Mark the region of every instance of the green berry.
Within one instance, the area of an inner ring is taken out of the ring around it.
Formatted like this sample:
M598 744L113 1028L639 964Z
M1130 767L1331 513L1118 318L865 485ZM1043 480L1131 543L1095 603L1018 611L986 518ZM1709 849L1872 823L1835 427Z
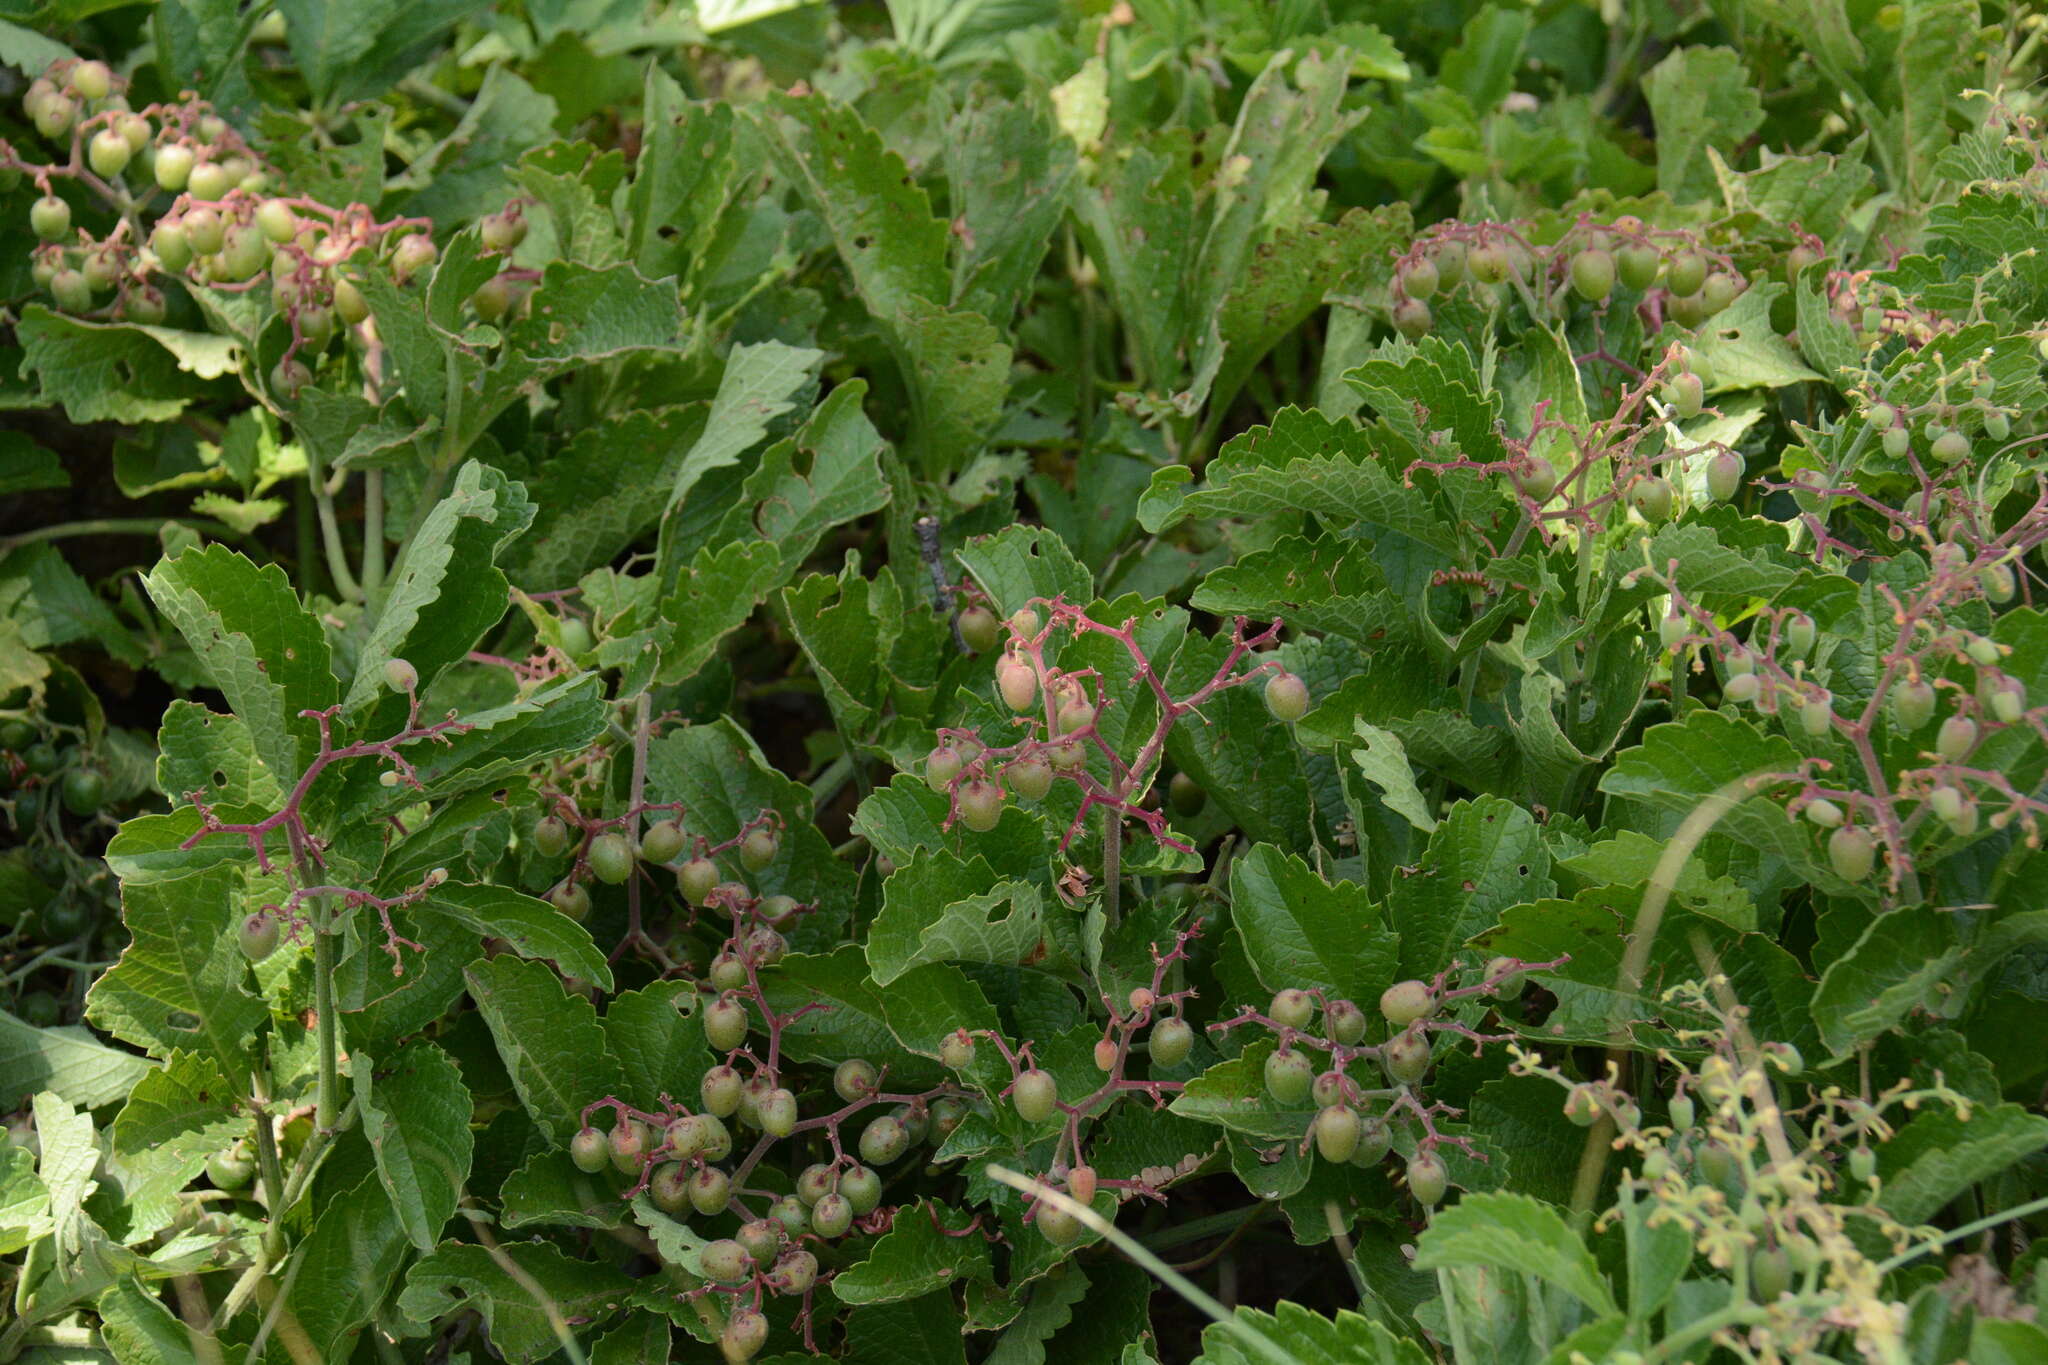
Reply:
M1707 279L1707 262L1697 252L1686 250L1675 254L1670 258L1667 269L1667 287L1674 296L1692 296L1700 293Z
M1381 1062L1388 1075L1396 1084L1411 1085L1419 1083L1428 1070L1431 1062L1431 1048L1426 1034L1412 1027L1388 1040L1381 1049Z
M941 1039L939 1047L940 1061L950 1069L957 1071L965 1070L972 1066L976 1057L976 1046L972 1036L963 1029L959 1029Z
M720 1118L729 1117L738 1110L745 1082L739 1072L729 1065L720 1064L706 1071L700 1082L700 1094L703 1106L709 1113Z
M1269 1017L1282 1027L1297 1030L1306 1030L1312 1023L1315 1011L1315 999L1305 990L1290 988L1277 992L1268 1008Z
M1592 302L1604 301L1611 293L1616 279L1617 267L1614 257L1607 251L1595 248L1578 252L1571 260L1570 271L1573 289L1583 298Z
M977 604L960 612L956 624L961 638L970 650L978 654L990 653L997 648L1001 639L1001 627L995 616L987 607Z
M747 1009L735 999L725 998L715 1002L704 1013L704 1027L706 1039L715 1052L729 1052L743 1045L748 1029Z
M1348 1162L1357 1150L1363 1125L1359 1115L1348 1106L1334 1104L1322 1109L1314 1123L1314 1135L1319 1154L1328 1162Z
M1419 299L1409 298L1401 301L1393 308L1392 321L1396 331L1409 340L1415 340L1427 334L1433 324L1433 314L1428 304Z
M774 862L780 850L780 836L774 828L763 826L749 830L740 843L739 852L742 864L747 870L757 872L764 870Z
M621 885L632 877L636 859L631 843L623 833L607 832L592 839L585 856L592 871L601 881L611 885Z
M536 851L546 858L558 858L567 851L570 836L567 824L559 816L547 815L537 821L532 832L532 841Z
M1914 679L1894 684L1889 700L1892 723L1902 731L1908 733L1918 731L1931 719L1935 707L1936 697L1934 688L1924 680Z
M273 954L280 940L280 923L278 917L264 912L258 912L243 918L238 933L238 946L245 957L252 962L261 962Z
M835 1069L833 1077L833 1089L840 1099L850 1103L874 1092L879 1082L879 1072L873 1063L861 1058L853 1058L841 1062Z
M1283 723L1292 724L1300 720L1308 711L1310 702L1308 689L1301 679L1285 670L1271 674L1265 687L1264 700L1270 713Z
M1862 882L1870 876L1874 868L1876 847L1872 837L1860 827L1845 826L1833 832L1827 844L1831 865L1836 875L1848 882Z
M1163 1068L1177 1067L1186 1059L1192 1048L1194 1040L1193 1029L1179 1016L1169 1016L1158 1020L1152 1026L1149 1039L1149 1052L1154 1065Z
M1022 713L1030 711L1036 703L1038 685L1036 673L1029 661L1016 652L1007 652L995 664L995 678L999 697L1013 712Z
M129 165L134 153L126 137L115 127L102 127L90 140L87 151L88 161L96 175L111 180L121 175Z
M1004 803L1004 790L998 783L978 778L970 781L960 788L955 798L961 820L971 831L986 832L994 828L1000 819Z
M1342 1045L1349 1046L1357 1044L1365 1034L1368 1021L1364 1011L1349 999L1339 999L1329 1003L1325 1011L1325 1027L1331 1039Z
M1443 1161L1431 1151L1415 1155L1407 1164L1406 1175L1411 1195L1425 1208L1433 1207L1443 1199L1448 1189L1448 1171Z
M680 825L672 819L664 819L651 824L641 836L639 853L643 860L657 864L665 864L674 860L685 846L685 835Z
M1732 451L1724 450L1717 453L1708 461L1705 472L1705 484L1709 497L1715 502L1725 502L1733 498L1740 487L1745 468L1743 457Z
M1639 293L1648 289L1654 282L1662 259L1654 247L1640 244L1630 244L1622 246L1615 256L1616 273L1621 282L1630 289Z
M850 1203L844 1195L837 1193L824 1195L811 1209L810 1219L812 1231L821 1238L834 1239L845 1234L850 1228L854 1214Z
M1427 300L1437 293L1440 283L1440 276L1437 266L1426 256L1406 266L1399 274L1399 290L1409 298L1417 300Z
M691 1205L700 1215L713 1215L724 1210L731 1199L731 1178L726 1172L716 1167L707 1165L698 1169L689 1182L688 1195Z
M704 906L710 894L719 883L719 871L713 860L700 856L685 862L677 871L678 889L684 900L693 906Z
M1044 757L1028 756L1013 762L1004 768L1002 776L1004 784L1026 802L1037 802L1050 792L1054 774L1050 764Z
M1976 746L1979 730L1977 722L1969 717L1953 715L1944 720L1937 734L1936 751L1946 762L1957 763L1963 761Z
M1279 1103L1288 1105L1299 1104L1308 1098L1313 1085L1314 1069L1307 1056L1297 1051L1275 1051L1266 1060L1263 1070L1264 1085L1270 1096Z
M886 1113L871 1121L861 1134L859 1148L862 1160L870 1165L879 1166L890 1164L901 1157L910 1145L908 1135L901 1122Z
M1427 984L1419 980L1406 980L1390 986L1383 992L1379 1003L1381 1012L1393 1028L1397 1030L1405 1028L1414 1021L1432 1016L1437 1011L1437 1000Z
M53 242L68 236L71 228L71 209L65 201L53 195L44 195L30 207L30 226L35 235L42 241Z
M1052 1116L1057 1106L1057 1086L1053 1077L1045 1071L1034 1068L1022 1072L1016 1079L1011 1094L1013 1104L1020 1117L1026 1122L1034 1125L1043 1122Z

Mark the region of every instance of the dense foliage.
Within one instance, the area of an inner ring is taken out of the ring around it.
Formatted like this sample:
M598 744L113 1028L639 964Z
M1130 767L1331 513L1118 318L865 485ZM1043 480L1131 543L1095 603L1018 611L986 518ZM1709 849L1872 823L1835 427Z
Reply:
M2048 536L2048 138L2040 122L2042 16L2014 0L1440 0L917 0L836 7L784 0L49 1L0 11L0 1010L0 1360L1100 1362L2012 1362L2048 1360L2048 1115L2047 613L2036 604Z

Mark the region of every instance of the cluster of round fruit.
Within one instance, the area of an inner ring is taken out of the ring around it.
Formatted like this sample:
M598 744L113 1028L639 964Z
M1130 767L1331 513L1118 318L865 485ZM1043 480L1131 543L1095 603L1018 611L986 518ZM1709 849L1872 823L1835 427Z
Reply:
M1625 216L1605 225L1583 220L1556 243L1533 246L1516 227L1491 223L1445 223L1412 245L1395 267L1392 320L1399 333L1413 341L1429 331L1434 321L1429 299L1468 281L1474 291L1499 288L1542 289L1549 308L1564 312L1573 297L1596 304L1608 301L1617 283L1639 296L1661 287L1664 313L1689 329L1726 309L1742 292L1746 284L1730 262L1703 249L1689 232L1650 230L1635 216Z
M1900 783L1899 796L1918 794L1934 817L1959 838L1976 833L1979 807L1957 767L1967 762L1983 740L1987 728L2019 724L2026 718L2026 688L1999 666L2008 650L1989 638L1967 631L1950 631L1928 653L1953 658L1977 671L1975 695L1956 691L1955 707L1939 722L1929 752L1937 766ZM1769 715L1789 709L1803 735L1816 740L1832 733L1839 724L1831 691L1802 676L1817 635L1813 621L1803 612L1791 608L1759 620L1746 645L1727 634L1719 646L1723 698ZM1831 866L1844 880L1863 881L1874 870L1877 842L1870 830L1853 820L1869 799L1850 792L1795 796L1791 810L1825 831ZM1900 736L1919 736L1934 720L1940 694L1921 668L1925 656L1907 663L1886 691L1885 706L1891 729ZM1667 649L1683 649L1690 638L1686 620L1674 609L1659 625ZM1991 816L1993 827L2003 827L2013 816L2010 808Z
M402 285L431 267L438 256L423 219L378 223L362 204L337 209L309 199L272 196L270 171L227 122L197 98L131 111L104 63L66 61L30 85L23 108L46 138L74 138L70 156L54 165L34 165L1 146L0 164L9 175L32 174L45 191L31 208L31 227L42 242L33 259L33 276L63 312L91 315L109 290L116 296L104 315L139 324L161 323L169 303L152 277L159 269L195 284L235 291L251 289L267 271L274 307L291 322L292 340L268 377L273 393L289 398L312 378L304 355L319 353L336 333L365 322L371 310L352 272L367 258L379 258ZM477 288L470 301L479 320L495 324L523 302L525 274L503 269ZM103 240L74 227L73 206L52 187L67 177L92 190L117 217ZM518 201L480 220L479 233L486 252L508 257L528 231ZM141 242L130 237L138 216L160 192L175 197Z
M837 1066L831 1084L844 1107L805 1126L831 1128L836 1152L838 1127L861 1109L894 1104L869 1118L857 1141L858 1159L847 1155L811 1164L795 1176L790 1193L774 1198L759 1218L736 1201L735 1175L719 1164L731 1156L734 1143L728 1119L775 1139L788 1138L799 1129L797 1096L760 1073L747 1080L729 1062L712 1067L701 1080L700 1111L650 1115L608 1098L586 1109L586 1125L572 1136L568 1152L577 1169L593 1175L609 1168L636 1181L626 1193L645 1191L652 1203L674 1218L714 1218L731 1210L742 1220L736 1233L707 1243L698 1254L705 1277L726 1293L757 1291L806 1296L817 1279L817 1261L800 1243L806 1237L837 1240L880 1206L884 1184L877 1168L891 1165L925 1142L942 1143L968 1115L964 1101L950 1094L884 1095L878 1070L864 1059L850 1059ZM766 1326L756 1332L740 1310L730 1321L724 1345L732 1359L746 1359L758 1351ZM587 1123L591 1113L612 1108L615 1123L607 1132ZM732 1323L741 1325L736 1343Z
M1970 398L1957 402L1944 397L1916 405L1879 401L1869 404L1865 416L1871 430L1878 433L1884 454L1899 461L1923 450L1940 466L1955 466L1969 457L1974 446L1965 424L1973 425L1992 441L2003 442L2011 435L2011 413L1996 404L1997 384L1994 377L1980 370L1969 380ZM1918 423L1920 442L1916 444L1912 427Z
M751 891L742 883L724 881L714 857L721 852L734 849L747 872L762 872L774 862L781 849L780 815L772 810L761 811L732 841L712 848L700 838L695 855L677 864L690 841L679 820L670 814L652 822L637 838L614 826L636 824L643 812L677 809L655 805L609 821L589 821L579 815L546 814L535 823L530 838L535 851L544 858L558 859L577 847L576 861L569 874L549 892L548 899L564 914L581 922L592 908L585 873L608 885L622 885L632 878L642 863L673 868L680 894L691 905L754 903ZM763 898L756 908L767 924L780 928L802 908L788 895Z
M1007 619L1010 642L996 662L994 683L998 701L1020 716L1042 707L1051 720L1038 723L1043 736L991 749L970 731L943 731L924 761L924 778L933 792L951 797L954 815L971 830L983 833L996 827L1010 792L1033 804L1045 796L1058 775L1078 778L1086 766L1090 741L1100 744L1094 724L1104 701L1092 670L1070 672L1046 667L1039 655L1041 623L1037 610L1024 606ZM1306 714L1311 700L1306 684L1283 668L1270 671L1263 695L1272 716L1290 725ZM987 607L974 605L959 614L962 638L980 653L995 648L1000 627ZM1178 804L1198 811L1204 796L1190 778L1175 789Z
M1436 1150L1441 1140L1428 1120L1429 1109L1412 1098L1434 1060L1431 1036L1439 1010L1453 997L1482 993L1504 1003L1522 994L1522 964L1506 957L1487 962L1479 986L1441 993L1422 980L1399 981L1384 990L1377 1005L1390 1033L1383 1043L1364 1044L1369 1022L1366 1012L1350 999L1334 999L1321 1004L1323 1036L1314 1036L1319 994L1296 988L1277 992L1260 1021L1277 1032L1281 1043L1263 1064L1263 1084L1270 1098L1283 1106L1311 1103L1317 1111L1309 1125L1308 1138L1325 1161L1375 1167L1392 1148L1391 1123L1404 1112L1421 1122L1423 1131L1405 1171L1410 1192L1425 1209L1441 1201L1448 1186L1448 1169ZM1352 1060L1375 1056L1391 1088L1365 1088L1347 1072ZM1306 1048L1328 1053L1328 1066L1319 1073ZM1384 1110L1374 1111L1372 1101L1391 1100Z
M54 791L66 811L83 819L98 814L106 799L105 775L81 747L67 744L62 736L46 737L32 720L18 717L0 721L0 790L11 790L12 819L17 833L25 833L36 824Z

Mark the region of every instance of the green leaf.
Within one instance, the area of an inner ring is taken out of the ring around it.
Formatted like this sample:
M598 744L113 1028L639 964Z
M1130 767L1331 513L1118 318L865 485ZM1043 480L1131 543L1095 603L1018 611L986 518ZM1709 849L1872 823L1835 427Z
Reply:
M890 653L903 628L903 605L894 575L885 572L871 580L860 575L858 559L850 554L846 567L837 577L816 573L780 593L781 614L804 652L843 734L858 739L872 736L880 722L892 680L887 668Z
M1428 491L1434 476L1418 472L1411 487L1404 469L1410 458L1351 423L1332 420L1319 413L1284 407L1267 427L1254 428L1229 442L1205 470L1206 485L1175 500L1168 490L1187 476L1171 468L1160 470L1140 508L1140 520L1148 531L1161 532L1191 517L1264 517L1286 512L1307 512L1343 524L1362 522L1397 532L1452 555L1460 550L1460 534L1452 515L1435 507ZM1404 387L1369 390L1397 407L1408 403L1404 365L1390 360L1369 373ZM1445 386L1440 400L1457 406L1474 405L1479 423L1490 423L1489 408L1470 388ZM1498 443L1488 430L1485 439Z
M1074 1320L1074 1308L1088 1292L1091 1279L1076 1260L1067 1260L1030 1284L1029 1298L1016 1318L1007 1326L986 1359L986 1365L1042 1365L1048 1355L1046 1341Z
M669 504L668 493L694 440L704 431L706 414L701 404L655 412L630 411L579 431L525 483L536 510L531 530L510 547L504 558L520 587L529 592L570 587L586 570L609 562L658 519Z
M136 423L169 421L208 393L200 375L189 373L187 361L152 333L165 331L114 323L94 323L54 313L38 302L24 307L15 331L22 350L21 375L38 379L41 399L60 406L74 423L108 421ZM225 339L209 337L200 363L217 375L218 354L210 346L225 343Z
M920 1300L863 1307L850 1313L846 1321L846 1365L966 1365L966 1355L958 1310L949 1297L933 1296Z
M23 432L0 432L0 494L10 495L46 489L68 487L70 480L62 459L56 452L38 444Z
M442 801L528 771L538 760L583 749L605 729L603 680L595 672L567 676L505 705L461 715L461 727L404 749L420 787L380 785L378 763L357 762L346 765L346 788L335 796L337 820L380 820L423 801ZM327 786L324 780L314 791L318 798Z
M662 133L644 141L626 197L628 248L641 272L650 279L683 274L707 254L739 178L734 150L735 112L729 103L687 101L679 84L657 63L648 63L642 108L642 126Z
M155 604L179 629L247 729L255 750L280 788L291 786L318 749L318 725L300 712L332 706L339 690L330 668L327 640L318 622L302 608L284 572L274 564L259 567L237 552L216 544L160 562L145 580Z
M0 1150L0 1254L11 1255L33 1242L49 1235L53 1227L48 1192L36 1172L37 1158L29 1149L11 1144Z
M1352 760L1357 764L1363 777L1377 789L1385 806L1425 833L1435 830L1437 822L1418 786L1404 747L1397 736L1362 719L1355 720L1355 728L1366 747L1350 751Z
M989 537L963 545L957 555L964 569L990 598L998 615L1006 618L1035 598L1064 598L1070 602L1085 602L1093 597L1092 576L1055 532L1017 523Z
M1944 1107L1928 1107L1878 1149L1882 1187L1877 1203L1900 1223L1911 1226L1931 1221L1943 1207L1971 1186L2014 1169L2048 1145L2048 1117L2029 1113L2019 1104L2006 1103L1972 1108L1966 1117Z
M980 859L964 865L948 854L921 855L885 883L883 908L869 931L866 954L877 985L886 986L920 964L951 961L1011 966L1038 959L1047 935L1046 912L1038 887L1021 881L994 881L986 892L959 894L967 886L988 885L994 874Z
M414 162L415 170L432 174L424 189L402 201L402 212L445 222L462 222L500 208L508 197L506 172L528 149L554 140L557 103L521 78L509 63L492 63L485 68L482 83L455 127L439 143L430 147ZM402 71L393 74L377 88L389 90ZM431 12L437 6L405 6Z
M568 1257L548 1243L510 1242L494 1252L478 1245L449 1243L414 1264L398 1299L398 1309L416 1321L430 1323L464 1308L481 1314L491 1345L502 1358L514 1365L533 1365L558 1350L572 1320L581 1325L607 1321L632 1293L633 1282L611 1266ZM517 1267L516 1279L503 1261Z
M151 1362L155 1365L197 1365L199 1358L192 1349L196 1334L157 1297L133 1279L123 1279L101 1294L93 1306L101 1317L100 1336L116 1361Z
M1776 388L1825 378L1805 364L1799 353L1769 323L1773 301L1785 292L1785 286L1772 280L1754 282L1733 304L1697 329L1691 344L1711 365L1714 378L1711 394L1758 388Z
M565 1150L553 1149L534 1153L506 1179L500 1191L502 1221L508 1229L537 1225L566 1226L602 1230L618 1227L625 1219L625 1206L611 1177L603 1172L593 1175L579 1171Z
M732 541L718 550L703 548L683 571L674 593L662 601L662 618L673 627L673 637L664 648L662 678L678 682L691 678L709 662L723 638L747 622L757 605L785 579L780 549L770 541Z
M145 661L126 626L78 573L71 568L53 545L29 545L0 558L0 619L11 617L20 644L35 649L80 642L92 642L126 665L139 666ZM37 662L13 665L39 678L48 667Z
M1064 217L1075 186L1077 161L1072 141L1059 136L1043 110L1033 105L983 97L956 115L942 149L962 231L957 235L952 264L951 304L1005 327L1025 297L1054 232Z
M1569 954L1569 963L1530 975L1558 997L1558 1006L1532 1034L1551 1042L1606 1043L1618 1028L1639 1047L1676 1046L1672 1031L1712 1029L1712 1016L1664 997L1671 987L1719 971L1748 1012L1756 1037L1791 1043L1803 1051L1818 1042L1810 1012L1814 989L1797 959L1777 943L1759 933L1738 933L1719 921L1667 909L1637 991L1618 992L1619 972L1642 899L1642 889L1609 887L1583 892L1572 901L1542 900L1503 912L1499 927L1479 936L1480 951L1542 962Z
M1685 203L1708 194L1714 186L1713 171L1702 150L1710 146L1727 153L1754 131L1764 119L1761 97L1739 54L1730 48L1677 47L1643 77L1642 85L1656 129L1658 185L1674 202Z
M1218 1126L1253 1139L1302 1141L1317 1111L1304 1100L1301 1106L1285 1106L1271 1097L1264 1084L1263 1069L1266 1058L1273 1053L1277 1045L1267 1038L1249 1044L1238 1056L1214 1065L1190 1081L1169 1107L1174 1114Z
M1168 736L1167 752L1173 764L1207 790L1210 800L1251 838L1292 851L1306 850L1313 840L1313 807L1304 760L1288 728L1273 719L1262 700L1262 682L1225 688L1202 706L1203 723L1176 725ZM1190 636L1175 655L1165 681L1170 694L1184 698L1213 679L1229 655L1228 638Z
M876 511L890 500L879 462L884 443L860 407L867 387L857 380L836 387L791 440L780 442L763 453L759 465L743 484L741 505L728 515L723 529L734 535L756 536L774 543L780 550L782 579L794 574L815 550L828 530Z
M1138 126L1119 129L1119 144L1097 159L1092 183L1078 190L1074 203L1075 225L1124 330L1128 333L1139 380L1157 393L1177 386L1184 369L1177 353L1186 335L1191 308L1186 283L1189 263L1200 249L1204 225L1197 206L1195 183L1196 152L1188 129Z
M423 693L444 670L462 659L506 612L508 581L495 562L503 547L531 523L534 508L521 488L490 467L472 461L461 468L450 491L435 506L408 541L387 588L382 605L359 650L355 675L344 701L344 715L353 720L374 709L376 719L363 721L387 732L398 728L407 714L403 696L391 693L382 665L399 657L414 665Z
M1494 926L1504 909L1555 894L1555 884L1549 876L1550 854L1532 817L1521 807L1496 797L1482 797L1454 805L1432 834L1417 875L1396 878L1389 897L1388 918L1399 935L1402 975L1427 979L1445 967L1468 939Z
M475 962L464 971L469 992L489 1027L500 1056L527 1111L553 1143L563 1147L582 1125L581 1110L595 1099L618 1091L621 1081L619 1063L609 1051L593 1007L586 998L569 994L553 971L544 964L505 957Z
M1766 733L1746 718L1700 708L1689 713L1684 721L1654 726L1644 733L1642 743L1619 754L1600 782L1600 789L1610 795L1629 797L1682 818L1710 795L1756 774L1796 772L1802 759L1795 747L1779 733ZM1857 890L1835 877L1810 833L1786 818L1783 804L1763 797L1752 797L1732 806L1714 827L1713 838L1731 838L1787 860L1804 875L1835 893Z
M0 1096L24 1096L48 1090L76 1107L95 1110L127 1095L154 1067L150 1061L99 1042L86 1029L74 1027L37 1028L5 1012L0 1012Z
M876 1241L865 1260L841 1271L831 1282L833 1294L844 1304L867 1305L905 1300L961 1283L988 1278L992 1270L987 1242L977 1234L958 1235L971 1221L970 1215L933 1201L923 1201L898 1209L891 1231Z
M247 989L248 964L237 945L236 929L243 913L240 874L231 868L215 868L170 882L124 886L122 914L133 939L114 966L94 984L87 997L87 1017L95 1026L164 1060L177 1051L195 1051L211 1058L238 1087L247 1084L255 1033L270 1018L266 1004Z
M766 436L777 421L797 406L799 399L815 390L823 352L770 341L734 347L728 356L719 386L701 433L674 475L666 506L672 515L704 476L718 469L733 466Z
M860 297L888 340L908 390L911 412L910 455L926 474L936 476L964 465L1000 414L1011 354L993 324L975 313L949 311L948 228L901 159L851 106L813 95L771 95L762 129L778 166L824 223Z
M165 1065L142 1076L111 1126L113 1152L132 1163L142 1163L154 1183L162 1183L167 1193L178 1190L199 1173L210 1156L251 1131L251 1116L240 1108L241 1094L211 1059L183 1052L172 1054Z
M834 1065L848 1058L894 1056L897 1062L891 1074L891 1083L907 1089L936 1081L942 1073L938 1065L919 1056L896 1053L881 990L870 978L860 945L849 943L826 955L789 955L761 976L769 1005L783 1015L809 1003L827 1007L804 1014L783 1029L783 1053L796 1060Z
M400 0L368 0L342 15L315 0L279 0L278 8L285 18L292 55L318 100L337 102L389 89L397 77L418 64L446 31L484 4L484 0L446 0L430 5L409 5Z
M620 1096L646 1110L656 1109L663 1094L691 1103L704 1073L713 1063L697 1010L698 998L694 986L685 981L664 981L618 995L610 1002L602 1021L609 1049L619 1062L624 1079Z
M1422 1269L1457 1266L1498 1267L1537 1277L1570 1293L1594 1311L1608 1315L1618 1308L1591 1252L1552 1207L1528 1196L1502 1193L1467 1194L1455 1204L1435 1214L1417 1243L1416 1267Z
M1346 998L1370 1006L1394 979L1400 952L1400 940L1385 924L1383 914L1363 889L1349 882L1326 883L1303 860L1261 843L1231 865L1231 918L1261 984L1272 991L1288 988L1322 989L1333 999Z
M1255 1308L1239 1307L1229 1320L1209 1326L1202 1335L1203 1352L1191 1365L1276 1365L1282 1358L1296 1365L1428 1365L1429 1357L1412 1341L1397 1337L1376 1321L1347 1310L1340 1310L1334 1318L1324 1317L1296 1303L1282 1300L1271 1314ZM1257 1346L1246 1338L1263 1339Z
M400 1052L387 1070L359 1064L351 1067L364 1134L376 1158L376 1171L407 1238L422 1252L431 1251L456 1207L469 1173L473 1143L470 1125L472 1098L455 1063L439 1047L420 1041Z
M450 881L433 888L412 907L416 915L444 916L468 927L483 938L503 938L520 957L544 959L555 964L566 975L589 981L602 990L610 990L613 978L604 956L583 926L561 914L551 904L498 885L471 885Z
M851 897L856 874L816 826L810 789L776 772L747 732L726 717L715 722L676 730L649 745L647 789L649 801L682 802L686 831L718 845L736 839L742 826L769 811L780 815L783 821L781 847L773 863L758 872L745 869L732 851L720 856L725 876L746 882L759 895L785 894L817 909L800 920L790 937L802 949L837 941L843 910Z

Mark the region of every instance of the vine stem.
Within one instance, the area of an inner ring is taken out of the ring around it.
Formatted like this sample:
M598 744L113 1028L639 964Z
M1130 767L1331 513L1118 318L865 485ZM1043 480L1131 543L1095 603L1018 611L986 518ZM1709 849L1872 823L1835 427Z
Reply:
M338 1074L339 1030L333 983L335 960L331 903L327 896L309 897L314 927L316 1042L318 1066L315 1118L315 1130L329 1133L336 1129L338 1113ZM295 822L284 825L291 854L302 885L317 884L317 872L306 839Z

